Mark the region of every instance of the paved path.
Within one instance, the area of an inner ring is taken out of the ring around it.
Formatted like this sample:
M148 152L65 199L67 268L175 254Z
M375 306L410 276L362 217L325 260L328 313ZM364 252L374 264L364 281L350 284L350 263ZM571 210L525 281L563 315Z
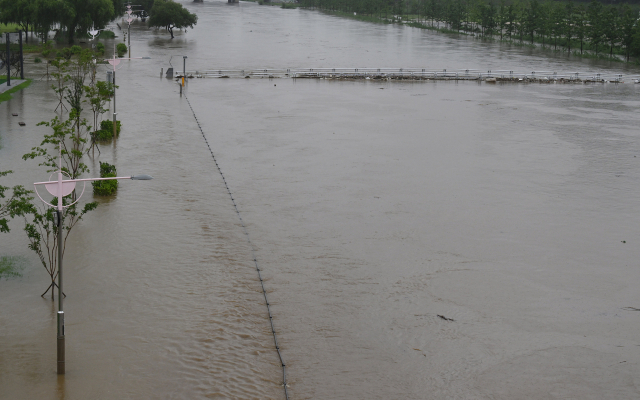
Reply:
M26 80L14 79L11 80L11 81L11 86L7 86L7 83L5 82L1 84L0 85L0 94L17 86L27 81Z

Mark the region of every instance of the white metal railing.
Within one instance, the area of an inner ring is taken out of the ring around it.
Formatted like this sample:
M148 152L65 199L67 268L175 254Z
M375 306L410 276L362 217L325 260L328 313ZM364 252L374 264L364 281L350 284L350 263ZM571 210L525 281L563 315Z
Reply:
M457 80L483 80L489 78L517 81L540 81L607 82L617 83L622 82L640 82L640 75L627 75L597 72L518 71L510 70L492 70L464 69L451 70L443 69L407 68L304 68L272 69L224 69L190 70L186 71L186 76L220 78L224 77L237 78L255 77L260 78L330 78L337 79L341 78L350 79L405 79L424 80L428 79ZM182 76L182 71L174 71L174 77Z

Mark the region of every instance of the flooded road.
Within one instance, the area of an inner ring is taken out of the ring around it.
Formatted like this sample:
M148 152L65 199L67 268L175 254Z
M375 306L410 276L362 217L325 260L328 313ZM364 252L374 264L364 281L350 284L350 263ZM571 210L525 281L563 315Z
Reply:
M185 91L244 220L263 272L293 399L392 399L637 398L640 346L635 333L640 328L639 269L638 223L640 190L639 85L489 85L472 82L389 83L251 79L193 79ZM187 68L402 67L538 70L598 70L628 73L624 64L609 65L402 27L361 23L303 10L286 10L249 3L231 6L221 2L183 3L200 17L197 27L171 41L165 32L133 28L132 55L153 57L129 62L118 74L118 108L124 131L114 146L101 146L101 156L86 161L96 174L99 160L115 163L121 175L148 173L154 181L121 183L117 196L105 199L72 233L66 255L67 376L55 375L55 305L40 296L48 277L28 250L18 220L0 239L0 254L27 257L23 278L0 281L0 398L82 399L87 398L284 398L281 372L252 255L235 210L188 105L173 82L158 77L171 55L188 55ZM47 131L35 123L53 116L55 96L45 82L37 82L0 105L0 170L14 169L3 185L41 181L47 174L34 163L20 159ZM28 124L19 128L13 112Z

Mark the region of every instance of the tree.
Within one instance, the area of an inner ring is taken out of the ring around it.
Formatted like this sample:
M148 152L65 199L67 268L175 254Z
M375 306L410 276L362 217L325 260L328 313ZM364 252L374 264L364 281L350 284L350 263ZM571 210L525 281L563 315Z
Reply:
M601 3L596 0L593 0L589 5L587 9L587 17L590 25L587 30L587 37L589 38L591 45L595 46L595 50L596 56L598 53L598 44L602 41L603 33L603 20L602 22L603 7Z
M567 41L568 53L571 54L571 42L574 36L576 27L575 26L576 16L574 12L574 6L573 1L570 0L565 6L566 10L566 15L564 20L564 24L565 28L564 27L565 36Z
M557 49L558 38L562 37L564 33L565 23L564 25L565 10L562 8L560 3L552 3L550 11L549 19L551 27L551 32L554 38L554 50Z
M73 43L77 32L87 32L92 26L98 29L104 28L115 16L114 1L110 0L62 0L61 6L65 8L65 13L62 14L59 22L67 28L67 31L69 43Z
M93 114L93 122L91 136L91 144L88 152L97 147L97 142L96 144L97 136L98 126L101 115L108 111L105 107L106 103L113 96L114 90L113 85L110 84L104 81L92 81L89 86L85 86L85 92ZM110 133L112 134L112 129Z
M9 232L7 216L12 218L16 215L15 210L17 203L29 193L23 186L14 186L12 189L12 193L10 197L0 204L0 232ZM7 191L11 188L0 185L0 199L5 199ZM12 173L12 171L0 171L0 177L2 177Z
M580 54L583 55L583 50L584 40L587 35L587 28L585 22L586 17L584 9L581 4L576 10L575 29L575 33L576 37L580 42Z
M81 50L74 59L67 61L58 60L59 86L54 86L61 102L65 99L69 107L68 118L64 120L57 116L48 122L39 123L51 128L53 133L45 134L40 146L34 147L31 152L23 155L23 160L38 159L41 166L47 167L47 172L53 172L59 169L70 179L74 179L89 171L87 166L82 160L88 140L90 128L82 115L85 90L84 82L91 72L92 56L90 50ZM71 231L86 213L98 207L96 202L87 203L82 208L75 202L79 199L74 191L63 199L63 204L70 206L64 209L60 228L56 223L56 214L53 208L33 203L33 197L24 196L12 205L12 213L24 217L26 234L29 241L29 248L37 254L43 266L50 276L51 282L42 296L57 286L55 281L58 273L58 246L62 246L63 254L67 238ZM63 242L58 244L57 235L58 229L63 229ZM61 108L60 115L65 112ZM52 300L54 295L54 290L52 290ZM51 204L56 204L54 199Z
M27 0L0 0L0 22L5 23L17 23L23 31L28 32L31 25L32 27L34 11L34 2ZM27 40L28 42L28 35Z
M631 48L634 41L633 37L636 26L636 13L632 11L630 7L625 4L622 9L620 20L620 37L622 44L625 49L626 57L627 63L630 58Z
M636 24L633 31L632 40L630 47L630 52L635 55L640 56L640 24Z
M171 35L172 40L174 38L173 31L174 28L182 29L188 27L192 28L197 22L197 15L191 13L181 5L171 0L155 0L150 12L149 26L154 27L163 27L167 29Z
M34 29L41 38L42 42L46 42L49 32L55 23L57 23L61 15L63 15L67 12L66 9L67 4L63 3L63 4L55 0L36 0L33 18Z
M606 38L610 45L610 57L614 56L613 55L613 48L615 44L619 39L620 34L619 31L619 18L617 8L611 7L604 12L603 34L605 38Z

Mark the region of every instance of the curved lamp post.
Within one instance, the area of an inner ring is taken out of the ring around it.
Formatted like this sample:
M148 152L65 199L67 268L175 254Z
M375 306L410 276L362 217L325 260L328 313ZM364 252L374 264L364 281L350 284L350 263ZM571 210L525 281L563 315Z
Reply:
M114 45L114 57L111 59L104 60L113 66L113 74L114 96L113 94L114 99L113 120L113 135L115 139L117 134L116 127L116 118L117 114L116 109L116 91L115 87L116 83L116 70L119 68L116 68L120 63L121 60L142 59L150 59L150 57L146 57L124 58L117 58L115 42Z
M140 175L125 177L95 178L81 179L63 179L63 173L61 169L62 157L60 154L60 163L56 181L38 182L34 183L35 191L39 198L47 205L56 209L57 240L58 252L58 287L59 309L57 315L57 374L65 374L65 339L64 322L63 299L63 280L62 257L63 251L62 240L63 210L78 202L84 193L86 182L103 180L118 179L147 180L153 179L148 175ZM77 182L83 182L83 188L82 192L75 202L65 206L63 204L63 197L72 193L75 189ZM44 185L47 191L53 196L57 197L57 206L47 202L41 197L37 190L38 185Z
M129 51L129 56L131 57L130 33L130 27L133 20L131 16L132 12L133 12L132 7L135 6L142 6L140 5L135 5L127 4L126 7L127 8L126 12L128 16L129 17L125 20L128 22L128 29L127 36Z
M92 29L88 32L91 37L91 40L94 40L100 33L100 32L104 30L105 29L98 29L96 30L93 26Z

